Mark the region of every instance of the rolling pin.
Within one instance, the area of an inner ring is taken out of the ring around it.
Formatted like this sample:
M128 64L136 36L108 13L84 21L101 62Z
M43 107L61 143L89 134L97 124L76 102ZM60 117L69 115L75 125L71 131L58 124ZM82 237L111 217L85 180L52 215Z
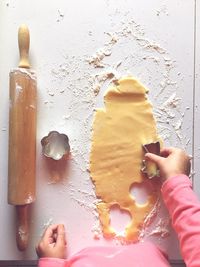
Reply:
M8 167L8 203L16 206L17 221L16 240L18 249L22 251L26 249L28 244L29 229L28 224L28 209L30 205L35 199L35 182L36 160L36 90L36 76L34 71L30 69L28 52L29 54L29 44L30 42L29 31L26 25L21 25L18 32L18 40L20 57L19 66L10 72L10 98L9 121L9 144Z

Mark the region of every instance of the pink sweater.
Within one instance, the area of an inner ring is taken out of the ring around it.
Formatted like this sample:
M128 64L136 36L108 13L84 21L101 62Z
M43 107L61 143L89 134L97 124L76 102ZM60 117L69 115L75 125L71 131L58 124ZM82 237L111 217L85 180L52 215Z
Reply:
M184 175L179 175L168 180L163 184L162 189L163 198L171 216L173 226L178 235L179 238L182 255L187 267L200 267L200 203L196 196L192 190L192 185L188 177ZM51 258L41 258L39 261L39 267L123 267L170 267L166 255L153 244L147 242L145 243L140 243L119 247L91 247L84 249L67 260Z

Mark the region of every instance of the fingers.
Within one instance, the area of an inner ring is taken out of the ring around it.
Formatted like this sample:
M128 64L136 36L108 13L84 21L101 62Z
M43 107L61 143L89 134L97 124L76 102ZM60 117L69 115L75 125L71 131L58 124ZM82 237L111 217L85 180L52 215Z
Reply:
M37 244L36 251L38 257L48 257L64 259L66 258L66 245L65 230L64 225L59 224L55 224L50 226L49 226L44 233L42 238L38 245Z
M44 233L42 239L45 243L52 243L52 240L54 240L54 233L57 229L58 228L58 224L54 224L54 225L49 226Z
M162 157L168 157L168 156L176 151L176 148L172 147L165 147L167 148L163 148L160 152L160 156L156 155L152 153L147 153L145 154L145 158L147 158L149 160L153 161L155 163L159 163L162 159Z
M185 151L179 148L173 147L165 147L167 148L163 148L161 151L160 155L163 157L167 157L171 155L176 155L174 154L179 155L181 155L179 154L189 157Z
M55 242L55 238L49 238L48 241L49 244L54 244Z
M146 159L151 161L157 164L158 166L160 163L163 159L163 158L157 155L150 153L146 153L145 156Z
M166 158L171 157L175 157L176 155L176 158L181 156L188 157L186 153L182 150L178 148L172 147L165 147L167 148L163 148L160 153L160 156L150 153L146 153L145 156L146 159L151 161L158 165L160 167L164 162Z
M57 231L57 235L56 246L65 246L66 244L65 230L64 225L60 224L59 226L58 224Z
M166 147L162 149L160 153L161 156L163 157L167 157L172 154L176 151L176 148L172 147Z

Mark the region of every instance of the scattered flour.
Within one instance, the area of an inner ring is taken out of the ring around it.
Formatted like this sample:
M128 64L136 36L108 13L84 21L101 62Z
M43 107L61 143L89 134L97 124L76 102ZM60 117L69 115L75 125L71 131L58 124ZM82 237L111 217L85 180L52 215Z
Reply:
M156 235L161 237L164 238L168 236L169 236L170 232L169 234L169 219L165 220L164 219L160 219L153 230L149 233L149 236Z
M64 122L64 127L70 127L75 128L77 123L80 134L71 137L72 163L80 172L87 175L87 179L86 184L91 182L87 171L89 152L88 140L91 133L92 114L96 106L98 94L103 90L104 86L116 80L127 73L125 65L129 64L134 69L135 65L146 62L147 66L156 66L161 76L157 79L150 76L148 80L152 80L154 85L157 84L157 91L152 89L155 93L152 98L160 101L155 101L154 110L155 116L157 120L159 131L164 140L170 140L174 132L177 139L184 147L190 144L190 139L182 137L182 128L184 116L181 112L181 98L177 96L178 83L180 80L181 72L177 72L174 60L170 58L168 51L160 44L147 38L144 29L138 24L133 19L120 22L117 30L110 31L105 33L108 39L102 47L97 49L92 55L85 55L82 57L71 55L64 56L64 62L54 67L51 71L53 78L52 82L60 84L60 89L48 89L48 94L52 97L58 94L65 96L66 92L70 97L70 101L66 108L66 112L61 116ZM77 190L74 184L63 185L63 193L69 192L72 201L93 214L95 220L95 224L92 229L95 239L99 239L101 234L100 227L98 223L98 216L96 210L96 199L93 189L92 193L81 189ZM160 199L145 219L140 235L141 242L147 234L148 227L155 218L160 207ZM113 55L123 42L135 43L140 54L130 50L130 57L122 54L116 59ZM149 235L159 235L164 238L168 233L167 226L163 221L159 221ZM162 14L167 15L167 10L162 8L157 11L158 17ZM47 108L49 105L49 99L45 101ZM92 31L89 31L87 35L92 36ZM85 114L80 119L79 113ZM61 12L60 18L65 17ZM185 111L189 110L188 106ZM176 71L176 78L174 74Z
M53 218L49 218L45 223L44 221L42 228L45 229L51 225L53 224Z

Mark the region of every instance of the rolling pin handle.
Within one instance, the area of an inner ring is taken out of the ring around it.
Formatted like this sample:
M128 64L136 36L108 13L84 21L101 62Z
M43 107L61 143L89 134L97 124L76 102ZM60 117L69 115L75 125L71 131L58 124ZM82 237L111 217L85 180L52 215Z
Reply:
M28 230L28 205L18 205L20 206L16 206L17 216L17 225L16 238L17 246L20 251L25 251L28 245L28 239L29 235Z
M29 30L27 26L23 24L19 27L18 36L18 41L20 57L19 65L18 66L22 68L30 68L29 57L29 51L30 39Z

